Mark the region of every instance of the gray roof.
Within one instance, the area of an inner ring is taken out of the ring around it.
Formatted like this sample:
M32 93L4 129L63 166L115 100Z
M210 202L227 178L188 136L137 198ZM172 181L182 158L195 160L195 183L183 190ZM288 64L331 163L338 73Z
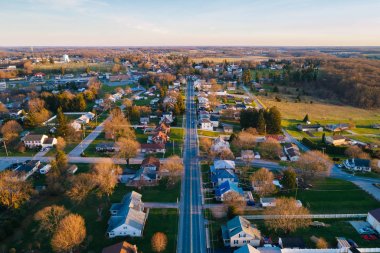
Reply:
M253 227L249 221L244 218L240 216L236 216L236 217L228 221L227 223L225 232L227 232L229 238L243 231L246 234L250 235L255 238L260 239L261 239L261 234L259 230Z

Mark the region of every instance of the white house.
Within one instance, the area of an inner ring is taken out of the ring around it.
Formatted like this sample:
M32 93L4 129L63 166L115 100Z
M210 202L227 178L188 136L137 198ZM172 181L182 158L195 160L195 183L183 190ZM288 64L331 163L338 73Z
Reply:
M213 125L211 121L209 119L205 118L203 120L202 118L199 122L200 126L200 129L204 130L213 131Z
M222 233L223 241L225 246L236 247L241 247L245 245L260 246L260 242L262 238L261 233L258 229L251 225L251 223L246 219L240 216L236 216L236 217L228 221L226 225L222 226Z
M57 144L57 139L55 138L50 138L46 135L38 135L30 134L26 136L25 136L23 140L24 144L27 148L36 148L40 147L44 148L48 147L52 147Z
M230 150L230 146L229 142L226 141L220 136L215 139L214 138L213 144L211 148L212 151L217 152L222 152L224 150Z
M215 160L214 163L213 167L215 170L222 169L226 169L235 170L235 162L231 160Z
M275 207L276 205L276 198L260 198L260 203L262 207Z
M348 159L343 162L344 167L348 169L349 170L353 171L370 172L371 170L371 161L368 159L357 159L351 158L353 159Z
M112 204L110 209L111 217L108 224L107 234L109 238L113 238L119 236L123 236L142 237L143 231L147 217L147 215L144 211L144 204L141 199L142 195L134 191L133 191L126 195L125 195L121 203Z
M369 212L367 217L367 221L371 226L371 227L379 233L380 233L380 208L373 210Z
M291 143L286 143L284 146L284 152L287 156L290 161L298 161L300 156L299 148L295 145Z
M254 160L255 156L253 150L241 150L241 159L244 161L249 161Z

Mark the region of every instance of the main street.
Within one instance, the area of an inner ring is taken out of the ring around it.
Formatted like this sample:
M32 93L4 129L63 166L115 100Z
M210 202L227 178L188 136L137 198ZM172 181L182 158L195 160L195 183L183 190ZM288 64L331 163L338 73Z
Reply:
M194 99L194 89L191 81L189 81L187 86L186 107L186 132L184 154L184 164L185 166L182 183L180 207L180 217L177 247L177 252L185 253L188 252L206 252L205 229L204 224L205 226L202 209L203 200L201 188L201 179L198 155L198 151L196 117L196 111Z

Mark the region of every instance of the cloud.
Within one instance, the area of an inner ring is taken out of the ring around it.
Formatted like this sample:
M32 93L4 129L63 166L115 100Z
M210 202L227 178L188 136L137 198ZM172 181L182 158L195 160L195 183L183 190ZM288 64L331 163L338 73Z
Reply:
M72 10L82 12L86 10L87 9L97 7L108 6L108 3L102 0L29 0L30 3L36 5L43 5L46 9L46 7L49 8L63 10Z

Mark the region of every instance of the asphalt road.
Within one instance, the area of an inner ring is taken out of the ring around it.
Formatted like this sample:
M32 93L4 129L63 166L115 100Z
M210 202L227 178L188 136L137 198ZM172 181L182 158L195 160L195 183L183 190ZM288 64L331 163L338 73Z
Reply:
M205 230L204 221L202 210L202 203L203 201L201 187L201 182L200 169L198 155L197 130L196 121L196 112L194 100L194 91L192 83L189 80L187 90L186 109L186 132L184 152L184 162L185 168L182 183L180 207L179 232L178 233L177 252L183 253L192 252L206 252Z

